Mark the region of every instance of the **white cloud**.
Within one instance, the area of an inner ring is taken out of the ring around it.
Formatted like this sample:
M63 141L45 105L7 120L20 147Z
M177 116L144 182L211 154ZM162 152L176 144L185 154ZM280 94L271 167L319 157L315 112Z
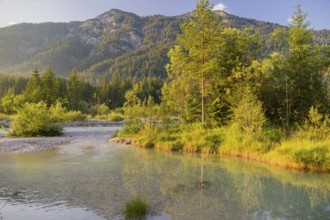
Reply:
M12 21L7 24L12 25L18 24L16 23L18 22L14 22Z
M216 11L220 11L218 10L222 11L226 11L227 7L227 6L221 3L214 5L213 10Z
M291 17L287 18L288 25L289 23L290 25L293 21L292 17Z

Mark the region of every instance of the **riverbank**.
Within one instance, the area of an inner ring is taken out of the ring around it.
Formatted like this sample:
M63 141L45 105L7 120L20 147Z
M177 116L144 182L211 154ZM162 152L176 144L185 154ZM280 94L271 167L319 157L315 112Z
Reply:
M70 143L73 139L72 137L42 137L40 138L1 138L0 141L0 153L10 152L25 153L35 152L53 148L57 147L57 146Z
M292 169L309 171L330 172L330 136L324 139L316 140L310 139L306 136L293 135L283 140L276 130L266 129L260 138L256 139L245 135L234 127L210 128L204 128L199 125L183 125L181 126L175 126L167 128L155 127L147 127L134 134L119 132L116 138L111 140L114 143L132 144L144 148L152 148L163 151L177 151L185 153L197 153L238 157Z
M64 129L63 136L57 137L44 137L22 138L4 137L0 137L0 153L14 152L19 153L27 153L36 152L49 149L56 148L60 147L60 146L78 142L82 139L91 139L98 136L104 136L111 137L116 131L121 129L121 126L114 126L112 127L69 127Z

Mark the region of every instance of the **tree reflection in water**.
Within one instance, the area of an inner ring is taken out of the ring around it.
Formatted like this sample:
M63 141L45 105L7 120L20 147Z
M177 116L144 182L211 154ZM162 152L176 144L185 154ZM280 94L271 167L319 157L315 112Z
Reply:
M117 218L123 215L125 201L137 195L143 198L148 202L150 209L150 215L161 216L167 219L269 219L327 219L330 215L330 174L306 173L291 171L253 162L232 158L207 157L199 155L183 155L179 153L168 153L124 147L115 148L111 147L105 151L92 148L87 148L78 153L64 154L55 150L23 155L14 154L0 155L0 176L1 180L0 195L0 205L7 201L12 205L19 204L38 204L44 207L50 207L54 210L58 207L68 206L91 210L98 215L110 219Z

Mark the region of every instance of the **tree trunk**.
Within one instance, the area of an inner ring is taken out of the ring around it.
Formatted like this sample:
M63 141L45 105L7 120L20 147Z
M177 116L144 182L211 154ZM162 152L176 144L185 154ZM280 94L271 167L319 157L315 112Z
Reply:
M205 89L205 81L203 76L202 79L202 122L204 125L205 119L205 99L204 101L205 97L204 91Z

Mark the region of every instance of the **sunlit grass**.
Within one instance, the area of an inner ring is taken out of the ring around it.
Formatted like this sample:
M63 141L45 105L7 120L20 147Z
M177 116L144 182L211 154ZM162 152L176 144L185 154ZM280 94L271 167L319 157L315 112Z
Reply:
M159 126L146 126L139 132L133 135L138 139L138 146L146 148L153 148L164 151L177 151L189 153L193 153L214 154L236 156L264 162L289 168L309 170L330 170L330 137L317 141L309 139L307 135L305 138L300 135L294 134L285 140L281 138L281 130L269 127L265 128L259 137L255 138L245 135L239 127L234 124L218 128L206 128L200 124L190 124L188 125L178 125L166 128ZM121 133L120 136L129 136L129 134Z

